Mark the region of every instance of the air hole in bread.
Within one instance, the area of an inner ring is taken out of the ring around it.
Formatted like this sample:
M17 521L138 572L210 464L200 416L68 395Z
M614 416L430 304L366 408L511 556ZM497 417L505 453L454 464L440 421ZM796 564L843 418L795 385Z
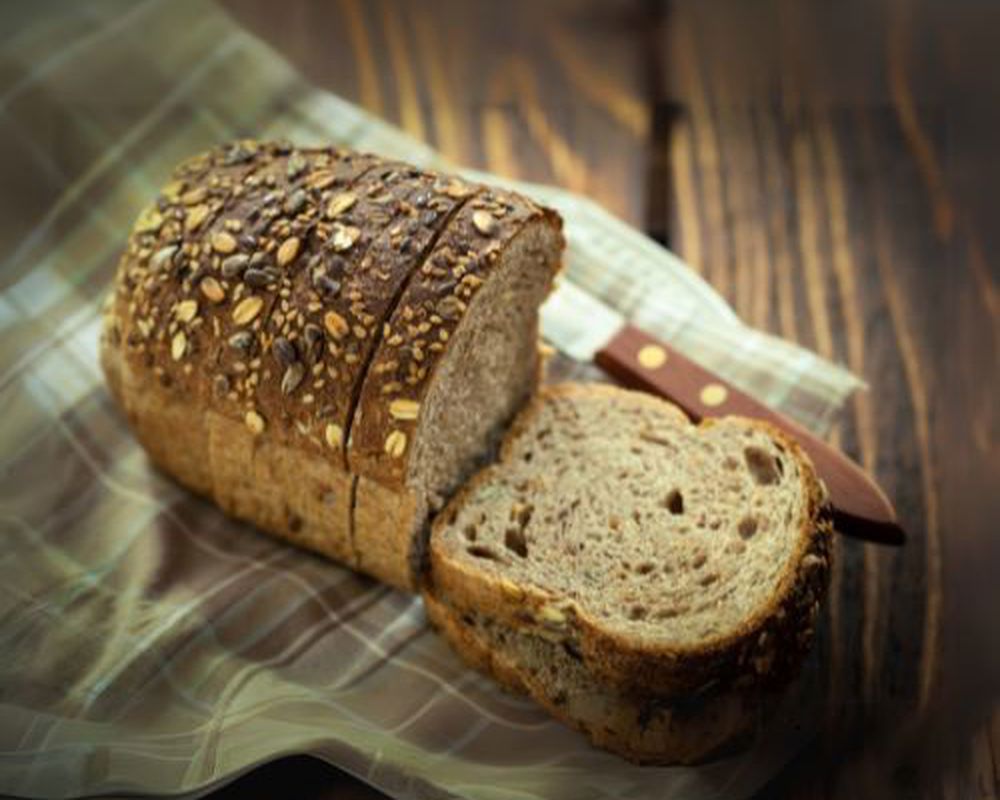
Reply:
M781 475L774 456L760 447L752 446L744 448L744 455L747 467L754 481L759 485L773 485L779 483Z
M506 548L522 558L526 558L528 554L528 545L522 528L510 527L505 532L504 544Z
M651 562L642 562L635 567L635 573L642 575L647 575L655 570L655 565Z
M467 552L474 557L486 560L498 561L502 560L498 554L488 547L480 545L475 545L467 548Z
M757 533L758 527L758 521L756 517L752 516L747 516L742 518L738 525L738 533L742 539L750 539Z
M526 463L530 463L532 460L534 455L533 451L529 450L524 453L522 460Z
M630 607L628 615L630 620L636 621L644 619L647 615L648 611L646 607L639 604L637 604Z
M611 530L618 532L621 528L622 523L621 519L617 516L612 515L608 520L608 524Z
M724 468L730 471L736 471L739 467L739 461L734 457L730 455L727 455L724 460L723 463Z
M466 540L470 542L475 542L477 537L477 529L475 525L470 524L465 526L463 530L463 534Z
M637 525L641 525L642 516L640 511L637 509L633 511L632 517L634 521Z
M706 587L718 580L719 576L717 573L711 572L712 573L707 573L700 578L699 582L701 586Z
M574 644L570 642L563 642L563 648L570 657L577 661L582 661L582 656L580 652Z
M676 516L684 513L684 501L681 492L677 489L672 489L667 495L664 501L664 505L671 513Z
M696 552L692 560L691 565L695 569L699 569L706 563L707 559L707 555L703 552Z

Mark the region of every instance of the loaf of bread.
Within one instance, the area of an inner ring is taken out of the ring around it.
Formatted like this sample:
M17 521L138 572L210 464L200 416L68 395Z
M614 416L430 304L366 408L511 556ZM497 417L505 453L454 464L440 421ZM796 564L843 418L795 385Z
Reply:
M820 488L808 460L791 440L765 424L732 418L693 426L681 411L658 399L605 386L564 385L539 391L538 310L560 265L563 241L559 216L517 195L356 152L241 141L189 159L139 218L121 258L102 329L101 360L110 388L154 463L232 515L400 588L422 590L430 619L468 662L531 697L601 746L641 763L694 762L722 752L754 731L768 692L794 675L809 644L829 569L829 537Z
M749 729L760 694L787 683L798 669L810 642L829 573L830 530L824 515L821 489L808 460L795 443L766 423L730 418L693 425L679 409L657 398L608 386L566 384L545 388L516 419L502 445L499 461L472 478L436 519L430 543L430 580L423 592L432 619L466 659L522 689L602 745L636 761L666 762L702 759ZM691 714L693 699L703 711Z
M559 267L563 243L559 216L516 195L367 155L329 148L299 150L280 142L239 141L187 160L137 221L123 255L105 317L100 357L109 385L153 461L179 481L214 500L231 515L400 587L415 587L415 566L425 546L429 513L457 488L494 444L510 418L538 384L537 311Z

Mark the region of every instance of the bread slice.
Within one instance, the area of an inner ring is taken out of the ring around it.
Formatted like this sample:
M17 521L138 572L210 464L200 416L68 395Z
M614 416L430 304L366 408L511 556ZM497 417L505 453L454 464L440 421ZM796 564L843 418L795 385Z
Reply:
M628 693L598 680L586 669L578 652L569 645L521 630L511 629L471 612L462 613L425 592L424 601L428 618L468 665L490 675L511 691L527 694L558 719L585 734L593 744L639 764L691 764L722 756L751 741L763 718L764 707L759 693L732 691L672 701L646 693Z
M608 386L567 384L545 389L518 418L503 442L500 460L472 479L436 519L430 544L430 595L464 613L472 612L504 628L544 638L577 651L587 672L615 690L678 698L723 688L781 683L795 672L808 645L829 570L829 530L822 518L822 490L807 459L795 443L767 424L732 417L693 425L678 408L653 397Z
M537 387L539 372L537 346L538 310L560 265L563 242L558 216L517 195L496 190L474 196L457 213L420 269L413 275L385 328L362 388L350 435L348 464L357 477L353 537L361 569L393 585L414 589L429 532L429 517L494 450L505 426Z

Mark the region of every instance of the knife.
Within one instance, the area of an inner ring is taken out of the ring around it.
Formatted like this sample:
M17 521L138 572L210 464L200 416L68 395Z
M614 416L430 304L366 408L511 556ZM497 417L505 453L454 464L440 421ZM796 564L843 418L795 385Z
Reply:
M621 314L564 278L543 305L541 313L543 337L559 350L577 361L592 361L624 385L664 397L681 407L695 423L706 417L737 415L766 420L791 435L808 455L826 487L833 510L833 526L841 534L881 544L900 545L906 540L892 504L871 476L844 454L788 418L769 408L625 320Z

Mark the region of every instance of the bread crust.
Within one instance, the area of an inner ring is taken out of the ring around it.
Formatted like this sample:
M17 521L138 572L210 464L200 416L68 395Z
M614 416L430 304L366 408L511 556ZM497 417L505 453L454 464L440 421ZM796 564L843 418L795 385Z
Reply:
M553 212L512 193L496 190L475 196L461 208L420 269L412 277L390 319L385 324L382 339L363 384L348 447L349 466L354 473L364 475L388 487L405 487L411 447L419 427L422 402L447 351L447 343L461 323L479 288L488 280L503 250L528 224L539 220L561 231L561 219Z
M402 587L412 584L399 565L407 563L417 508L404 482L382 475L366 482L379 502L362 508L361 522L371 534L362 554L354 547L355 476L347 470L347 443L365 376L384 335L383 327L415 271L419 269L459 209L478 194L477 209L517 207L498 228L500 235L469 243L462 256L474 262L526 219L548 215L526 200L399 163L334 148L296 149L284 143L243 140L213 149L181 164L154 203L140 215L119 263L115 290L106 309L100 356L109 386L155 464L185 485L214 499L226 512ZM467 224L448 238L453 243L467 241Z
M553 651L549 674L538 673L519 661L517 654L495 638L490 638L478 621L461 613L425 589L423 599L429 619L462 659L471 667L492 677L510 691L529 695L556 718L587 736L593 744L633 762L648 765L694 764L728 754L751 741L760 724L762 713L761 696L755 693L731 691L672 704L652 695L622 692L594 677L586 681L582 691L553 691L550 683L558 682L561 671L576 669L568 656L561 657Z
M424 517L428 511L409 482L411 445L420 434L421 408L448 351L448 347L468 317L480 287L490 279L501 252L530 226L538 224L561 226L556 215L514 194L496 191L477 195L460 209L422 266L412 278L385 329L360 393L349 442L349 462L356 481L353 539L359 563L365 571L394 586L416 591L425 543ZM549 263L540 268L550 269L549 285L556 272ZM493 221L487 228L484 215Z
M473 493L502 470L516 439L550 398L598 395L621 402L664 405L664 400L606 385L568 383L543 388L506 433L499 463L486 467L463 487L433 523L430 550L430 591L462 611L476 611L509 626L553 636L553 626L546 610L557 604L564 618L555 632L580 650L589 670L616 687L677 697L719 686L782 685L796 673L811 642L820 602L826 590L831 556L831 528L825 517L823 490L804 451L778 428L758 420L738 420L742 424L768 432L798 464L804 477L806 496L795 550L772 598L733 630L692 645L672 645L630 637L612 629L580 607L531 584L518 585L505 578L479 570L463 560L451 558L446 546L440 544L439 534ZM681 410L676 410L678 424L691 424ZM707 419L700 427L707 428L719 422Z

